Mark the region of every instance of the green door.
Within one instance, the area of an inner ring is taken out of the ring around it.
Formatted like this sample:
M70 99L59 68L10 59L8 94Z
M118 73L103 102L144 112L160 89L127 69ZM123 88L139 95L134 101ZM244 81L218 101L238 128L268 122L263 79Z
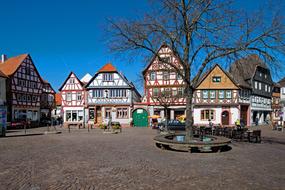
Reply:
M135 127L147 127L148 125L148 114L146 110L140 108L135 110L134 111L132 115L133 115L134 128Z

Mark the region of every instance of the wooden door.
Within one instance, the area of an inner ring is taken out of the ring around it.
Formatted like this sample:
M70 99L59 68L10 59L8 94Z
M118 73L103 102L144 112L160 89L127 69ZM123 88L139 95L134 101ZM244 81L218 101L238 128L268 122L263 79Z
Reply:
M247 115L248 111L248 106L241 106L241 110L240 117L241 121L243 121L245 125L249 125L247 123L247 117L248 113Z
M134 110L133 115L132 113L133 118L133 122L135 127L147 127L148 125L148 114L146 110L142 109L139 108L139 109Z
M102 124L102 114L101 107L97 107L96 110L96 122L100 124L101 122Z
M229 112L227 111L223 111L222 114L222 125L229 125Z

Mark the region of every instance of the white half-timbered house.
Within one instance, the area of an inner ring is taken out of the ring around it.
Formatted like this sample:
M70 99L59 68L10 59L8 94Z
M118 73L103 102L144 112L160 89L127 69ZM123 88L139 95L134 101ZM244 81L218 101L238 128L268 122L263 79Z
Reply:
M148 107L148 111L150 115L159 115L163 118L168 117L168 119L175 119L180 116L185 114L186 106L186 100L184 97L184 89L185 87L184 82L180 74L179 74L169 65L171 64L180 69L182 74L184 74L183 68L169 46L164 43L157 51L162 60L155 56L153 58L144 70L143 72L144 82L144 96L143 101ZM166 109L168 113L164 113ZM164 108L167 107L167 109Z
M84 116L85 96L85 92L84 85L77 77L72 71L68 76L64 83L62 85L59 90L61 95L63 115L63 120L65 124L71 123L73 124L77 124L84 123Z
M31 125L38 124L40 117L40 98L42 91L42 81L39 73L36 68L30 55L28 54L23 54L18 56L10 58L1 63L0 64L0 69L4 74L8 76L6 90L8 110L7 114L8 118L8 122L27 121L27 120L31 121Z
M108 63L101 68L93 77L85 87L87 90L88 97L87 95L88 114L89 116L88 121L93 122L98 124L103 123L108 123L110 119L113 121L119 122L122 124L130 124L132 116L131 117L131 112L133 108L133 104L140 101L140 95L132 83L128 81L126 77L122 73L118 72L116 68L110 63Z
M195 89L193 101L194 105L194 112L193 116L195 125L202 125L209 124L209 120L215 124L221 124L224 126L231 125L235 124L236 120L240 118L239 103L239 87L227 72L222 69L217 63L213 68L209 70L202 76Z
M51 112L55 107L55 92L49 82L45 80L42 80L43 84L43 87L41 97L41 120L44 119L50 119L51 117Z

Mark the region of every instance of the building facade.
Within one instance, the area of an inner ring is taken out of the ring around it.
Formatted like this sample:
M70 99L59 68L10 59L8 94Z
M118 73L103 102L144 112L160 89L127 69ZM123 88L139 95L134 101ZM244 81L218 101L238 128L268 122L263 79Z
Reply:
M281 89L279 84L278 83L274 83L273 87L272 96L272 113L271 117L273 125L274 123L278 123L282 124L280 122L282 114L282 110L280 109L282 109L280 100L281 98L280 89Z
M230 68L230 73L237 82L243 87L241 92L245 95L250 94L250 124L262 124L267 122L271 120L272 104L271 106L272 99L271 101L273 87L273 83L269 69L263 61L256 55L249 55L249 56L239 60L232 64Z
M115 122L119 122L124 125L129 124L132 120L132 112L134 103L140 101L140 95L132 83L128 81L126 77L122 73L118 72L116 68L110 63L108 63L101 68L93 77L85 87L87 91L88 122L96 124L104 123L107 124L110 120Z
M36 68L30 55L28 54L24 54L12 58L6 59L0 65L0 69L4 74L8 76L6 89L7 103L7 120L11 125L11 122L25 121L29 120L32 125L37 125L40 120L40 100L42 92L42 81L39 73Z
M84 87L84 85L77 77L72 71L68 76L65 81L62 85L59 90L60 92L62 102L61 103L61 107L63 114L63 122L66 124L84 124L84 115L86 99L86 93Z
M150 116L155 115L160 115L162 118L175 119L180 116L185 114L186 106L186 101L184 97L184 82L180 74L177 73L173 68L175 67L181 69L181 73L183 73L183 69L177 58L169 46L164 44L158 49L157 53L161 59L156 56L152 59L143 72L144 82L144 92L143 103L148 106L148 112Z
M280 104L281 108L280 117L282 116L283 123L284 125L285 113L285 77L278 82L278 83L280 86Z
M0 70L0 136L5 136L6 127L7 115L7 111L6 90L6 82L7 76L3 73Z
M40 118L43 119L50 119L51 117L51 113L52 111L55 107L55 92L52 87L48 81L42 80L43 82L43 87L41 97L41 114Z
M219 65L215 65L213 68L208 71L202 76L195 89L193 101L194 105L194 112L193 116L195 125L202 125L209 124L209 120L214 124L220 124L224 126L234 125L236 121L240 118L239 97L239 87L229 75L227 72L222 69Z

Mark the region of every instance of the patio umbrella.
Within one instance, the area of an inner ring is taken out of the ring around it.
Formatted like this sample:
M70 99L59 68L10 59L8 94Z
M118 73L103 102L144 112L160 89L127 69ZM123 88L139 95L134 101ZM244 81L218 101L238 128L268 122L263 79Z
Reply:
M162 117L158 115L151 115L153 116L147 116L150 117L148 118L157 119Z

